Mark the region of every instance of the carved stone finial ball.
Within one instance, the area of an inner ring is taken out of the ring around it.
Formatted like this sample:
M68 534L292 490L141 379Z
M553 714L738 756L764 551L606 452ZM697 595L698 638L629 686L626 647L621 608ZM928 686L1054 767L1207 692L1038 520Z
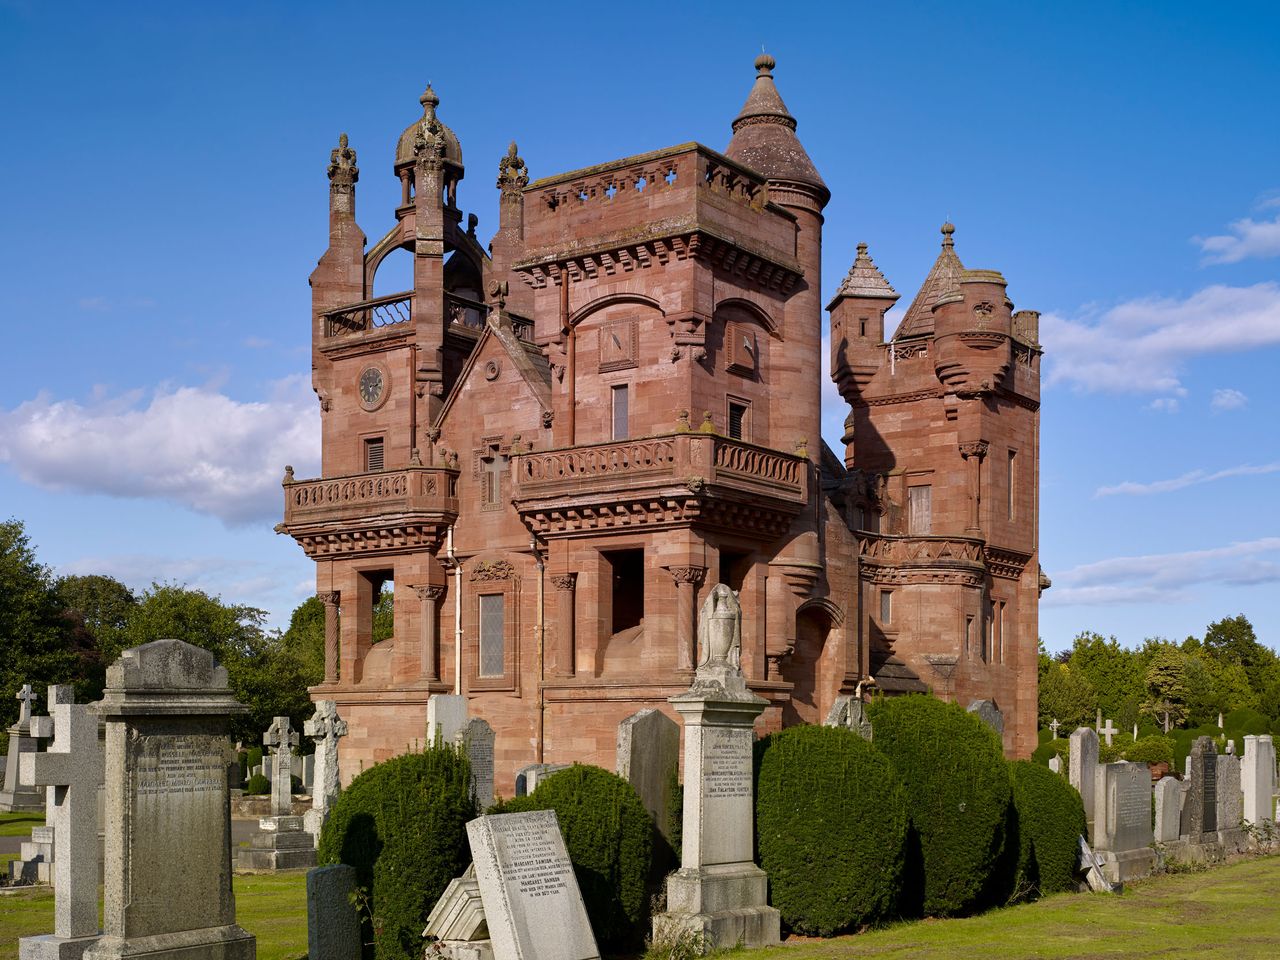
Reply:
M754 60L754 66L760 76L771 76L771 72L776 66L776 59L766 53L763 53Z
M941 232L944 237L950 237L954 234L956 227L949 221L945 221L941 228Z
M432 108L439 106L440 99L429 83L426 89L420 98L420 102L424 108L429 106Z

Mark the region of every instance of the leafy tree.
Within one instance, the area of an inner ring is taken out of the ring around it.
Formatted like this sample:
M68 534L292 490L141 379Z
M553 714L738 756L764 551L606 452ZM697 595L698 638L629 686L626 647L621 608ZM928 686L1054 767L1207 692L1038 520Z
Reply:
M382 591L374 605L371 626L372 633L371 642L375 644L393 636L394 628L394 596L392 591Z
M1072 670L1069 665L1053 662L1041 680L1039 691L1039 718L1041 727L1046 727L1056 718L1068 731L1093 719L1097 705L1097 694L1092 684L1080 671Z
M296 608L291 615L290 623L282 638L282 645L298 662L310 685L318 684L323 679L324 659L325 612L323 603L317 596L311 596Z
M129 619L138 604L137 598L123 583L109 576L99 575L72 575L59 578L54 586L69 619L85 630L99 652L102 661L106 666L115 661L126 646L125 633Z
M1087 632L1075 637L1068 665L1088 679L1098 694L1098 705L1107 717L1119 717L1125 697L1144 695L1143 680L1131 651L1121 647L1115 637L1105 638L1098 634Z
M1188 711L1187 657L1177 646L1164 645L1153 651L1145 678L1147 698L1144 704L1144 711L1156 718L1166 732L1183 721Z
M1275 659L1275 654L1258 642L1254 629L1246 617L1242 614L1211 623L1206 630L1203 645L1208 654L1220 662L1239 664L1247 674L1250 685L1256 687L1255 682L1269 662Z

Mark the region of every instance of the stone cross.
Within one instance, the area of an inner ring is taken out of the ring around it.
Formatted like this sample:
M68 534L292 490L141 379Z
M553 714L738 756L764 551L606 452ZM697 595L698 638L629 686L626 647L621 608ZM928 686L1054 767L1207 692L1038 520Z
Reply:
M1061 725L1059 721L1055 718L1049 725L1054 740L1058 739L1058 731Z
M315 768L312 809L318 811L321 824L327 814L329 806L336 798L340 789L338 758L338 739L348 734L348 724L338 716L336 702L331 700L321 700L316 703L315 715L304 723L304 733L315 742Z
M271 815L276 816L289 816L292 808L292 749L299 744L299 734L291 729L289 716L277 716L263 738L264 745L272 749Z
M1109 718L1103 727L1100 728L1098 732L1105 737L1108 746L1112 746L1112 739L1115 734L1119 732L1118 727L1116 729Z
M25 729L29 727L32 714L32 702L35 698L32 687L29 683L24 684L16 695L16 699L20 700L20 712L17 724L21 728Z
M98 737L99 721L87 705L59 701L71 699L51 688L49 697L54 733L48 752L23 754L22 761L23 778L34 785L48 787L47 821L54 829L55 937L63 940L98 936L98 881L97 792L104 779L104 760Z

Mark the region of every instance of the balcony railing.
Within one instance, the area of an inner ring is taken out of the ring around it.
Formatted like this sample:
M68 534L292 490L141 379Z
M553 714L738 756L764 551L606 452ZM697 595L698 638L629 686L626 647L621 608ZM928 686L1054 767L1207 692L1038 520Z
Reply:
M513 464L517 500L553 497L585 497L637 487L677 484L699 489L716 486L800 504L807 500L808 463L807 459L715 435L699 433L681 433L517 455Z
M344 306L324 314L326 338L362 332L408 322L412 319L412 290ZM486 303L446 292L444 311L449 325L480 332L484 329L489 309ZM522 318L512 317L513 330L519 339L529 342L533 341L533 324Z
M360 474L336 478L288 481L284 484L285 504L285 524L349 520L391 514L456 512L454 501L457 470L441 467L409 467L402 470Z

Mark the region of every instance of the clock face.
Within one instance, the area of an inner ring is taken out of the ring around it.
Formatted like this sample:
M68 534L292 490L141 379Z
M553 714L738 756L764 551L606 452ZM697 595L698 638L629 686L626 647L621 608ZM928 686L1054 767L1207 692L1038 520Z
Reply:
M362 372L359 379L359 393L363 404L370 407L377 404L381 400L385 386L382 372L377 367L369 367Z

